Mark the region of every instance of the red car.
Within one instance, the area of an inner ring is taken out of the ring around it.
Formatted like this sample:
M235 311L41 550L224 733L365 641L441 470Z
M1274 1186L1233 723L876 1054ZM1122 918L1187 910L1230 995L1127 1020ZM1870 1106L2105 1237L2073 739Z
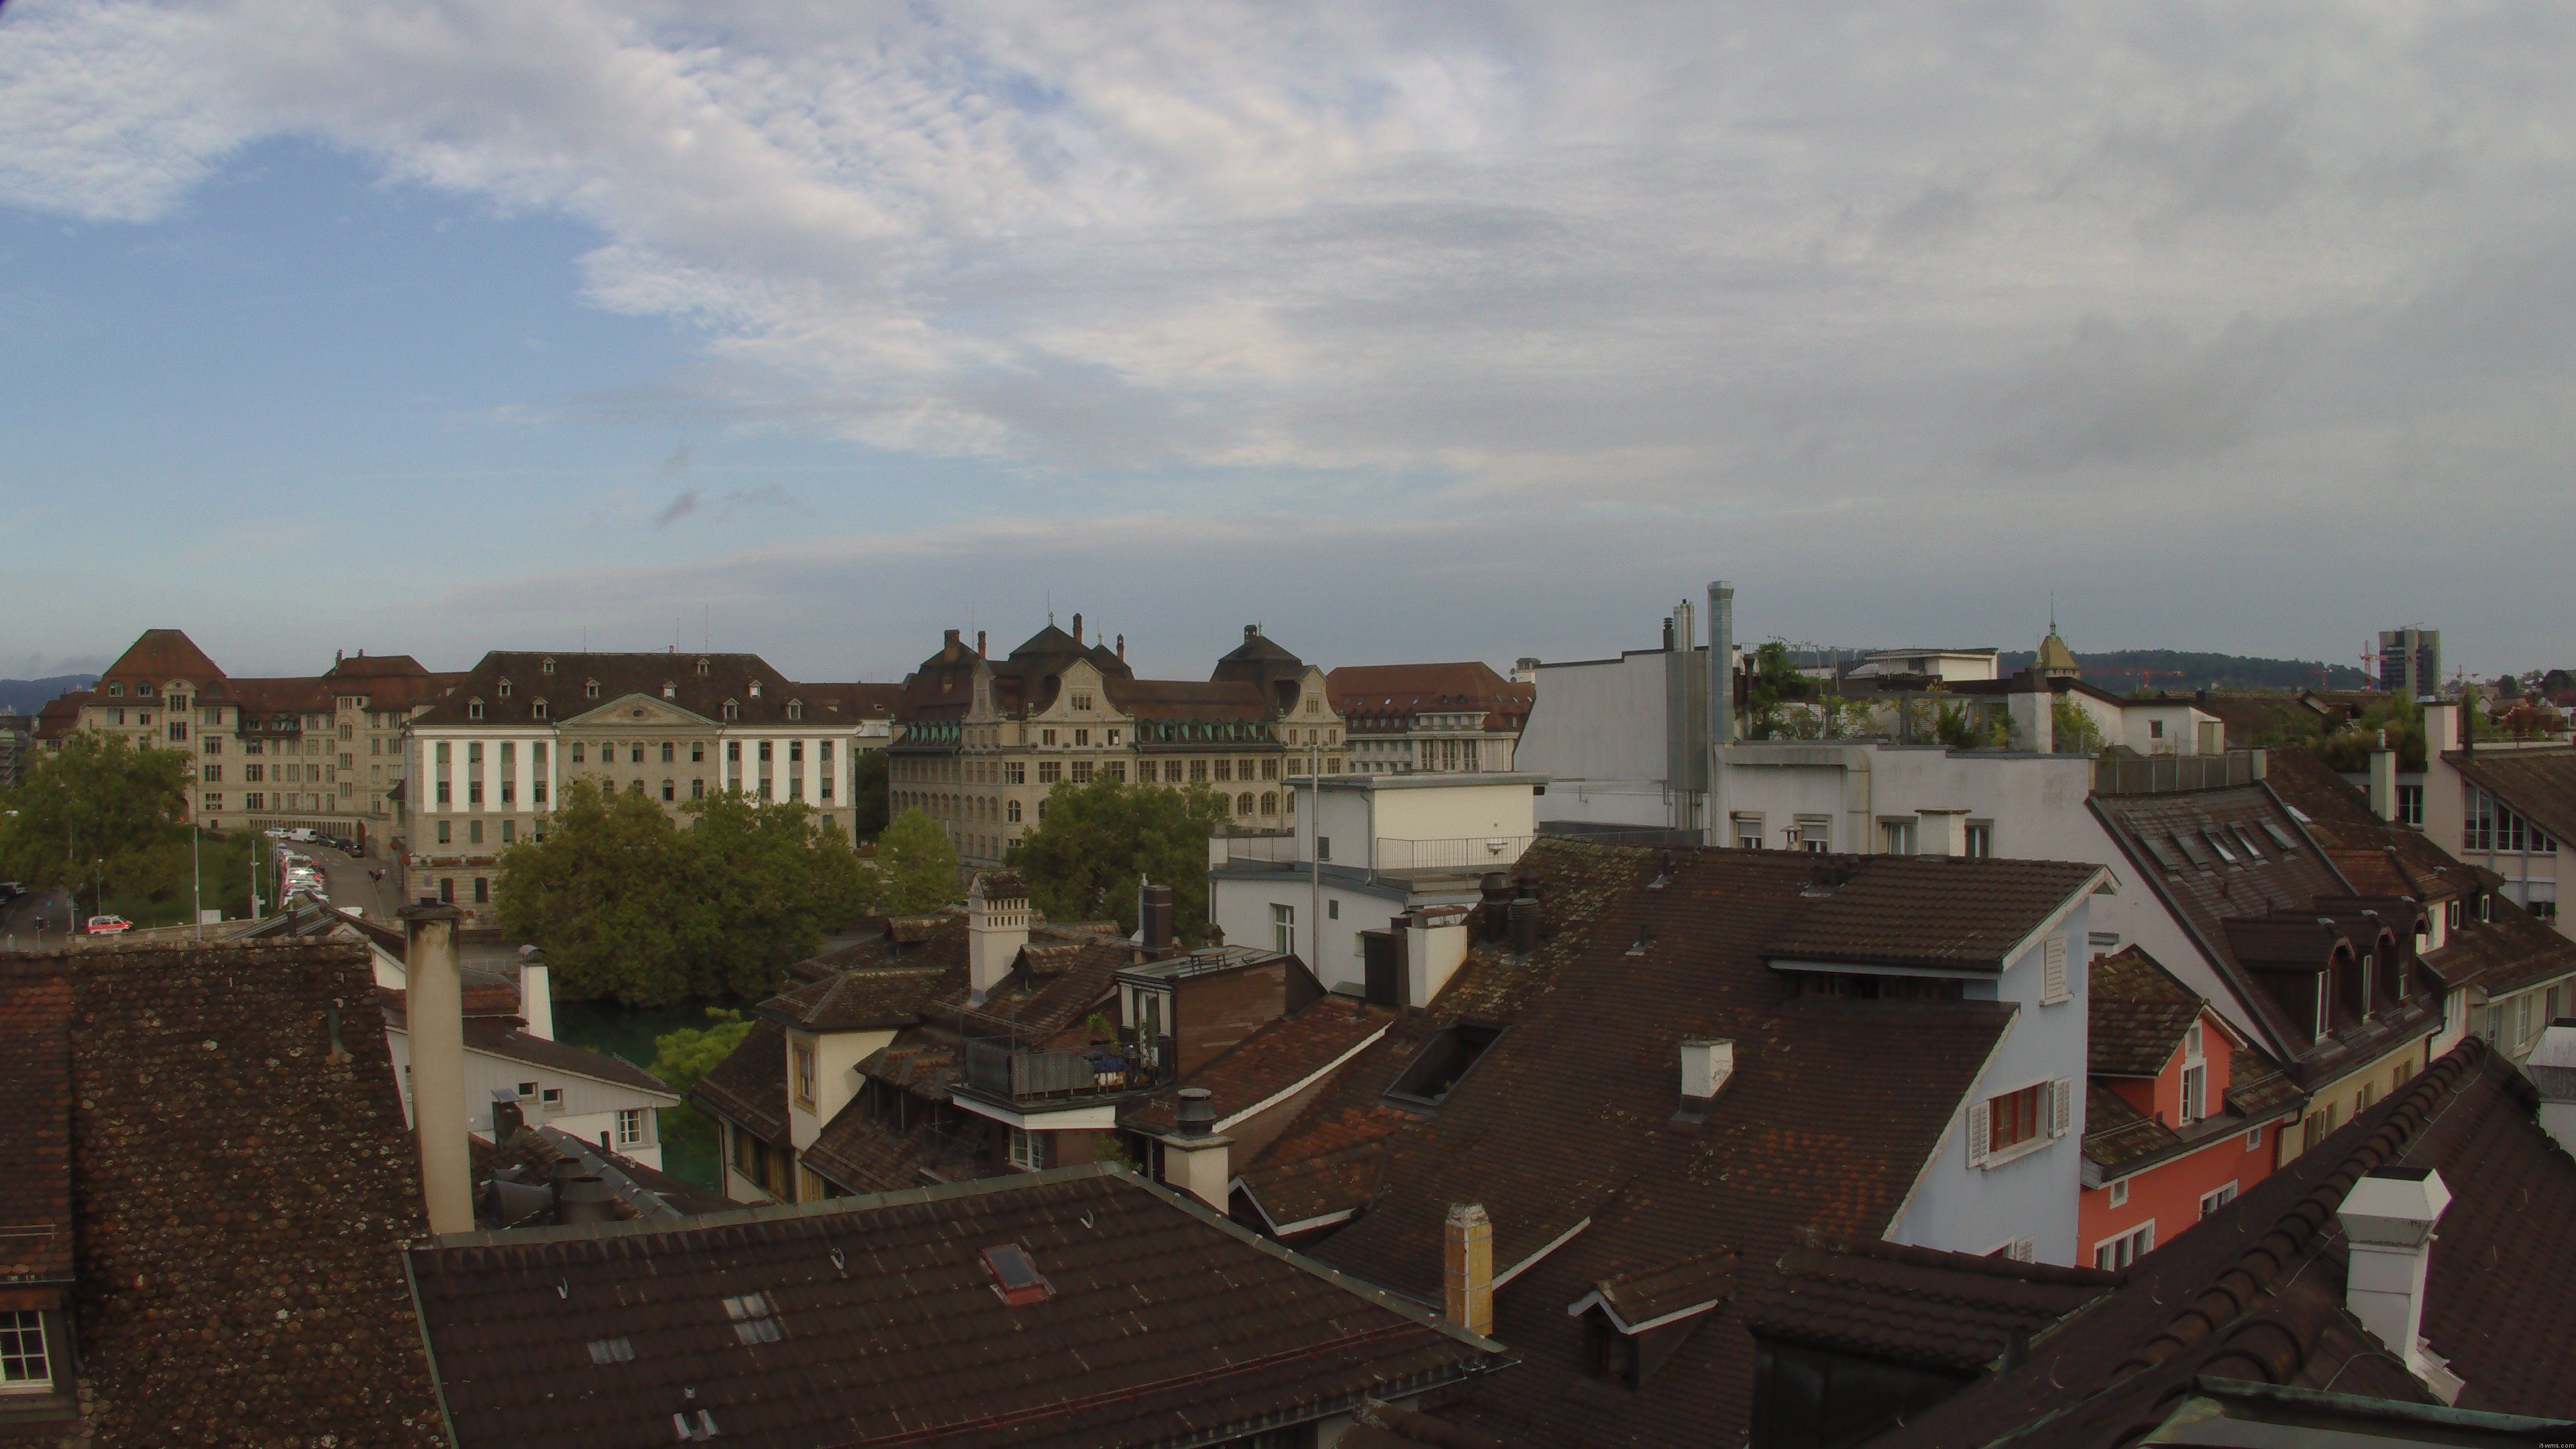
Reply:
M130 923L123 918L113 915L98 915L89 918L85 930L88 935L109 935L121 933L131 929Z

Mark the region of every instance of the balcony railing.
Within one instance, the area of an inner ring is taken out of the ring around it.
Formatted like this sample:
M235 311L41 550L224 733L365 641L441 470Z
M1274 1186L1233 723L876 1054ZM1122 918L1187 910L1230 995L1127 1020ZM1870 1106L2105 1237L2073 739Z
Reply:
M1242 863L1283 865L1301 863L1304 857L1298 838L1288 834L1240 837L1227 837L1220 842L1225 850L1224 862L1230 864Z
M1372 867L1382 871L1471 870L1502 869L1511 866L1527 851L1534 837L1527 835L1496 835L1425 839L1378 837Z
M964 1073L966 1087L982 1095L1015 1102L1132 1091L1156 1085L1157 1074L1152 1065L1118 1049L1045 1051L972 1041L965 1044Z

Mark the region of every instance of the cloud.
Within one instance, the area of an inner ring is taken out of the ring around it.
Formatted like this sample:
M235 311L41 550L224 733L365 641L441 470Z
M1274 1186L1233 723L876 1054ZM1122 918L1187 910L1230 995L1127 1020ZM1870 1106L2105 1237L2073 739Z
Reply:
M694 448L686 443L674 448L672 453L666 457L660 467L660 471L666 475L674 475L687 471L694 457Z
M698 490L690 489L681 492L655 516L654 525L657 529L664 528L698 511L702 505L702 495Z

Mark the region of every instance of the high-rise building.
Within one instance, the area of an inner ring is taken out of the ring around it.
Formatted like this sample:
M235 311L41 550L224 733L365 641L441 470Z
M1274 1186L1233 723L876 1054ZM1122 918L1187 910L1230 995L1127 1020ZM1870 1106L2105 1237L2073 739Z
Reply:
M2441 680L2439 631L2413 627L2381 631L2379 635L2379 684L2381 689L2408 699L2418 699L2438 692Z

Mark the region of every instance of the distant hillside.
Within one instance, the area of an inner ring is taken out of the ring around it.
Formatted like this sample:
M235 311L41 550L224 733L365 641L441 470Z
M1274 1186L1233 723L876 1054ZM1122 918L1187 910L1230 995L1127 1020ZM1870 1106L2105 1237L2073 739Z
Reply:
M2374 689L2377 681L2356 667L2312 661L2263 658L2220 653L2145 649L2076 654L2085 682L2118 694L2146 688L2179 693L2208 687L2229 690ZM2007 675L2027 667L2034 656L2031 651L2009 651L2000 656Z
M8 679L0 681L0 713L34 714L46 703L65 693L90 687L98 678L92 674L77 674L30 680Z

